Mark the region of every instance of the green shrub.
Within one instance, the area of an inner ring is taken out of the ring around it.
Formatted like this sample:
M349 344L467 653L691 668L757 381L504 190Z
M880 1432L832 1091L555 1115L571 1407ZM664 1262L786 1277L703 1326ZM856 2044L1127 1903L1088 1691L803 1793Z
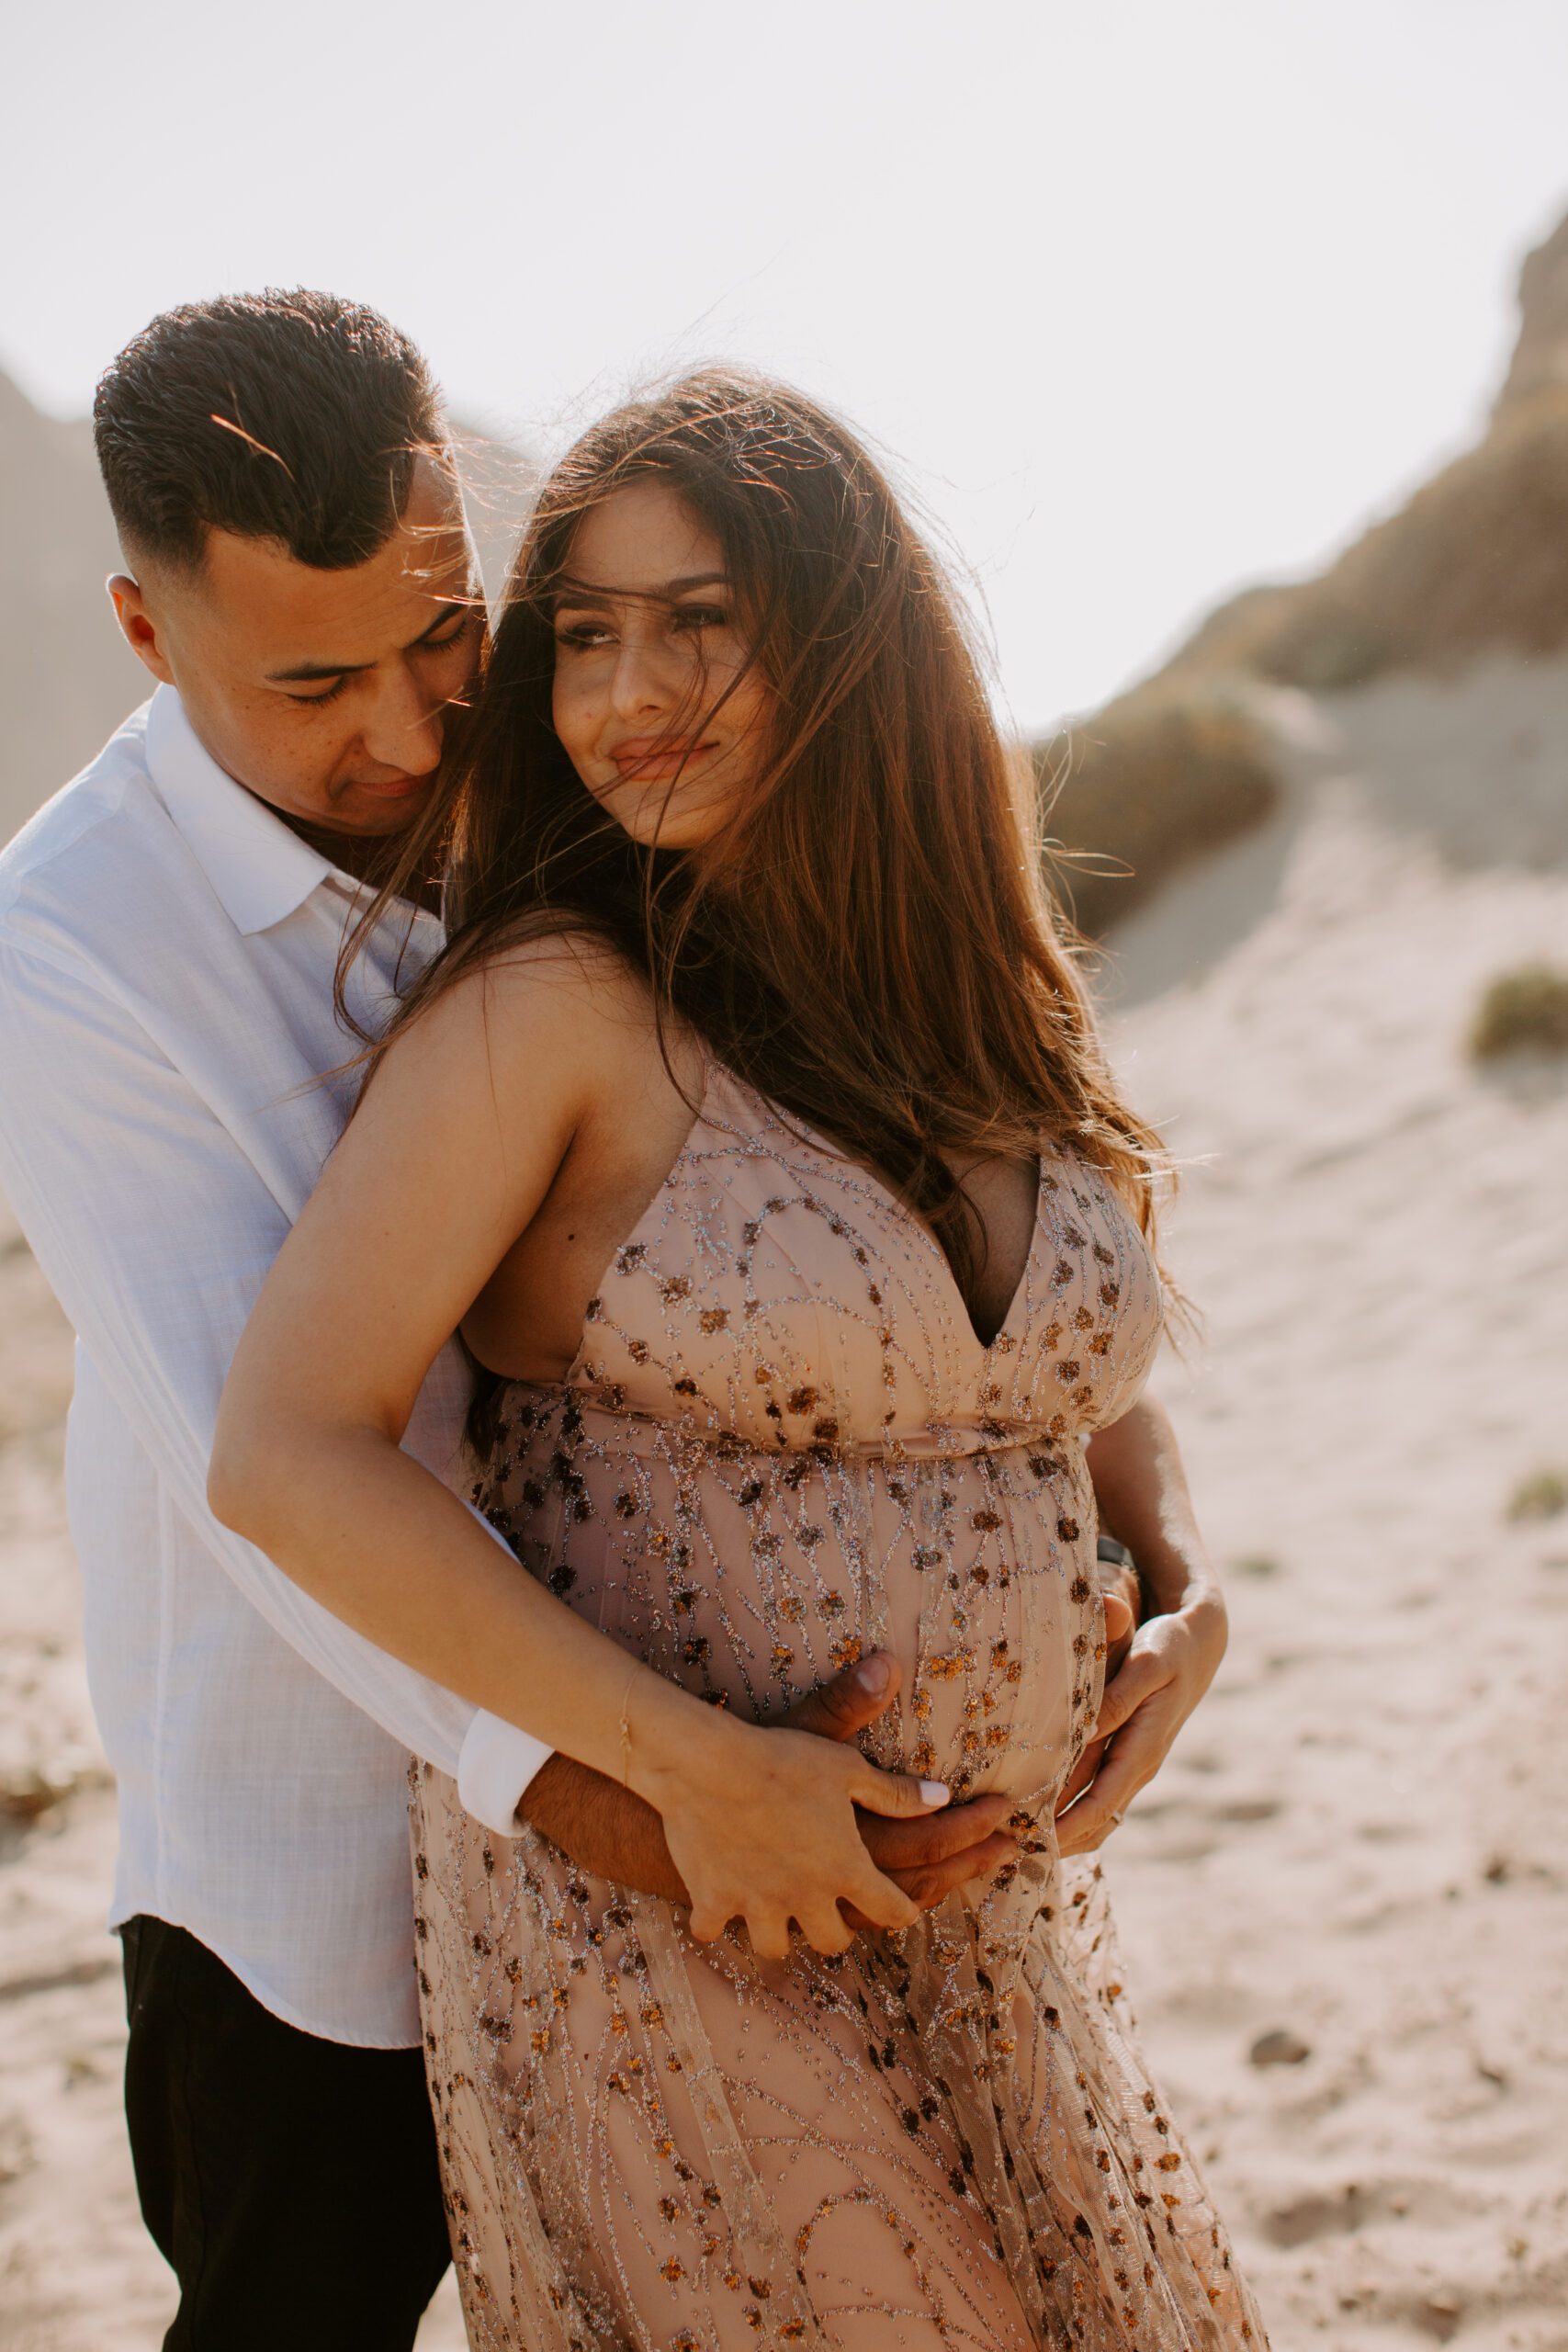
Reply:
M1512 1493L1506 1508L1506 1518L1513 1522L1547 1520L1558 1516L1568 1507L1568 1476L1561 1468L1546 1467L1536 1471L1520 1481Z
M1485 989L1471 1029L1468 1050L1476 1060L1489 1060L1517 1053L1562 1054L1568 1051L1568 975L1539 961L1498 976Z

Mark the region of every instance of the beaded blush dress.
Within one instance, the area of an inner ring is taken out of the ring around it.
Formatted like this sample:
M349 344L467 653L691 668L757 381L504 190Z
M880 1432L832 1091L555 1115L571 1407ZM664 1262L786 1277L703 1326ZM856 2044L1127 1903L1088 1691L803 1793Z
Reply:
M797 1940L788 1962L759 1962L738 1928L715 1946L694 1945L675 1907L581 1873L541 1836L493 1841L433 1767L413 1773L417 1924L427 2053L468 2339L484 2352L724 2352L774 2346L1171 2352L1263 2344L1262 2327L1203 2185L1150 2083L1132 2034L1100 1870L1058 1860L1052 1807L1099 1710L1104 1646L1085 1437L1128 1408L1144 1381L1161 1324L1158 1283L1143 1239L1099 1173L1070 1157L1044 1155L1032 1253L1006 1322L982 1345L937 1240L877 1180L794 1130L718 1068L679 1161L606 1272L565 1382L508 1388L502 1442L475 1498L534 1575L638 1658L710 1700L762 1718L874 1645L901 1657L903 1696L865 1738L875 1761L949 1781L956 1796L1008 1791L1024 1849L986 1891L951 1896L909 1929L826 1960Z

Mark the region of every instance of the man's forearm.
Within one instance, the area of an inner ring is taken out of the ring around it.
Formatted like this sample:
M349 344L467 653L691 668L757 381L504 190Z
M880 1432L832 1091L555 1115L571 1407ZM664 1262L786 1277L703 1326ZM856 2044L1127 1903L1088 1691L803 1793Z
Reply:
M519 1804L519 1814L585 1872L686 1906L690 1896L671 1860L658 1811L621 1783L558 1752L536 1774ZM876 1865L922 1908L929 1908L963 1883L989 1876L1014 1854L1014 1841L1002 1828L1012 1800L994 1792L922 1820L890 1821L870 1813L857 1813L861 1833ZM840 1742L878 1717L897 1692L897 1672L887 1673L874 1690L862 1679L880 1662L877 1653L795 1702L781 1725ZM864 1929L870 1923L847 1911L851 1926Z
M660 1815L635 1792L595 1770L557 1752L542 1766L525 1793L518 1812L581 1869L591 1874L686 1906L690 1897L669 1853Z
M1103 1529L1131 1550L1153 1611L1168 1614L1217 1592L1217 1580L1197 1526L1174 1430L1164 1408L1152 1399L1143 1398L1117 1422L1096 1433L1085 1449Z

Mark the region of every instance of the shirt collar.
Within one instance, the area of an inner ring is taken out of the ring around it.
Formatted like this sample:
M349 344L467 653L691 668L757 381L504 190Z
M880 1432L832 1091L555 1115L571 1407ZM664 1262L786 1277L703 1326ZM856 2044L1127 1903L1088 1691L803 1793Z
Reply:
M161 684L152 697L146 727L146 757L152 782L229 916L243 936L265 931L295 912L320 885L339 871L223 770L198 741L175 687ZM341 879L355 893L359 887L345 874Z

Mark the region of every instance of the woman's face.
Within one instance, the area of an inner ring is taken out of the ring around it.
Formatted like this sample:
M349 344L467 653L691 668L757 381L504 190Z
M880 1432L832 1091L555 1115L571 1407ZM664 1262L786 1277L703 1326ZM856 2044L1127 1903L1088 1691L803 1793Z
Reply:
M748 644L720 545L672 489L653 479L634 482L589 512L578 527L555 606L554 727L580 777L599 802L638 842L682 849L705 842L722 826L759 764L772 700L756 667L748 668Z

